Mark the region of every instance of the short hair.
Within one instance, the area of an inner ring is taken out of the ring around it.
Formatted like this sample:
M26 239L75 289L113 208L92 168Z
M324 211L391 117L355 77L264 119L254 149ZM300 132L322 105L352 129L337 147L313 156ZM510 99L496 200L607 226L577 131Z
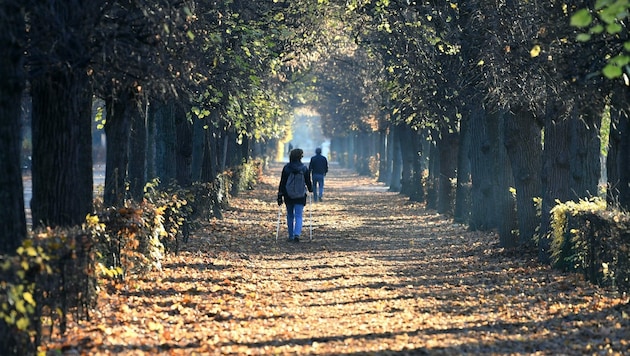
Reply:
M291 150L289 158L291 163L292 162L299 162L303 156L303 150L298 148Z

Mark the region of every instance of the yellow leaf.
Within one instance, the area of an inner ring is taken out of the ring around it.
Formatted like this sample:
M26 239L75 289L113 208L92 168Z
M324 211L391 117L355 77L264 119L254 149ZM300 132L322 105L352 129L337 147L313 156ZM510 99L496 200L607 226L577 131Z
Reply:
M15 310L23 314L26 314L26 308L24 304L23 300L16 300L15 303Z
M29 318L23 317L19 319L18 319L16 323L17 328L20 330L26 330L28 327L30 323L28 319Z
M541 51L541 47L539 45L535 45L530 51L530 56L533 58L539 56Z
M161 323L153 322L154 321L149 321L147 325L149 330L154 331L159 331L163 330L163 327Z
M36 305L36 303L31 293L29 292L24 292L23 297L24 300L31 305L34 306Z

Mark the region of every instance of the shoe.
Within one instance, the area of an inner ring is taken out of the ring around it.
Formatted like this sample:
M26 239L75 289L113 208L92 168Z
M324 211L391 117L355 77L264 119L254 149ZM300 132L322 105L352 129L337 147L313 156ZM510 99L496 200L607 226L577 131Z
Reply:
M295 236L293 240L292 241L296 243L300 242L299 241L299 236Z

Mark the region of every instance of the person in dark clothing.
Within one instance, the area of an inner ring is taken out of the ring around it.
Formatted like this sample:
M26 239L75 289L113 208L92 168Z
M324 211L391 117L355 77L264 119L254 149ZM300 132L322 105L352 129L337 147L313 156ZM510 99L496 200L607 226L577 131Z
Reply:
M321 148L316 148L316 155L311 158L309 165L309 171L311 172L314 189L314 202L322 201L323 194L324 190L324 178L328 172L328 163L327 158L320 153L322 152Z
M303 197L293 199L289 197L286 186L290 173L297 170L303 171L306 186L309 192L313 192L312 182L309 173L308 168L300 161L303 157L303 149L296 148L290 152L290 162L285 165L282 170L280 182L278 190L278 206L285 202L287 213L287 223L289 239L290 242L299 242L301 232L303 223L303 213L306 202L306 192Z

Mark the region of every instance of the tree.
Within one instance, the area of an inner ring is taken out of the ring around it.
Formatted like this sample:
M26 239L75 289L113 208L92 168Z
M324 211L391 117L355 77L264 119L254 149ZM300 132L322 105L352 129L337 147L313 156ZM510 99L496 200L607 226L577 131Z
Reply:
M585 42L591 41L595 37L603 38L609 50L606 56L607 62L605 66L601 69L601 73L606 77L610 79L622 77L626 86L630 86L630 40L628 37L627 21L630 15L630 3L623 1L602 0L596 2L592 9L586 7L577 9L571 16L570 23L573 27L589 31L577 34L576 41Z
M92 169L91 114L92 92L88 75L89 71L91 38L89 30L100 14L98 3L56 2L29 8L29 32L28 65L31 71L31 93L33 100L32 134L33 138L33 160L32 164L33 198L31 202L33 225L62 226L80 225L92 210Z
M0 4L0 46L4 52L0 59L0 219L2 242L0 242L0 254L13 254L26 236L26 222L24 210L24 200L20 159L21 141L19 132L21 132L20 125L21 101L25 83L25 74L23 68L23 51L26 36L23 10L21 6L13 2L6 1Z

